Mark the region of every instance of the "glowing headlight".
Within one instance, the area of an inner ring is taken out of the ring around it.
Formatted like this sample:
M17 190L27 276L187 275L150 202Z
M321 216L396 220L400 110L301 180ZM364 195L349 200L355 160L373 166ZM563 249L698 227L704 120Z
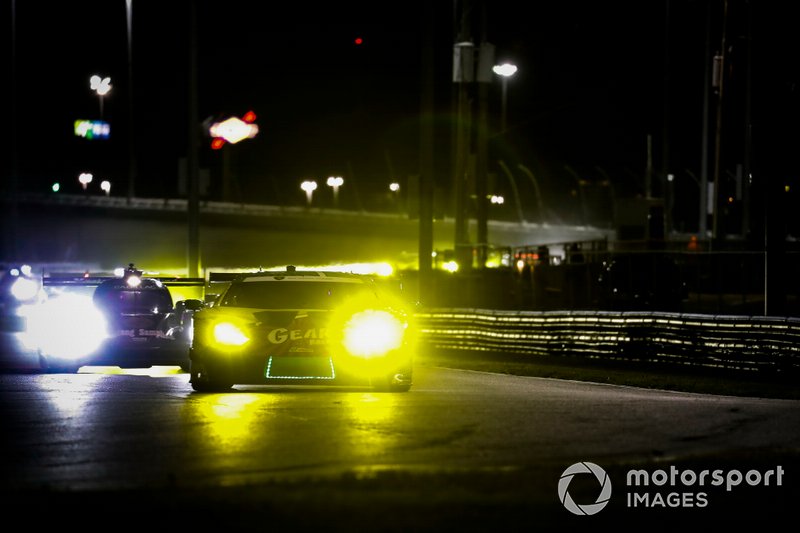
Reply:
M79 358L89 354L98 349L107 336L107 325L104 315L92 303L91 298L73 294L65 294L36 306L26 307L27 328L26 337L23 341L27 346L41 350L44 354L67 358Z
M238 327L232 323L224 322L215 325L213 331L214 340L218 343L226 345L240 346L249 341L249 337Z
M37 294L39 290L38 283L30 279L23 277L19 277L13 284L11 287L11 292L17 300L22 301L32 300Z
M402 344L406 324L390 313L385 311L369 310L355 313L345 326L343 340L345 348L353 355L366 358L382 356L391 350L399 348Z
M457 262L455 261L449 261L445 263L444 263L442 267L445 270L449 272L454 273L458 271L459 270L459 266Z

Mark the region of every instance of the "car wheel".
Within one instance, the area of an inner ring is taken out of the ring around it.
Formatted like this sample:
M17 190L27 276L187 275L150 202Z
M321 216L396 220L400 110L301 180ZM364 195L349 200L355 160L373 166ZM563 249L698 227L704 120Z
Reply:
M208 373L203 365L192 362L190 369L190 382L193 389L198 392L222 392L230 390L234 384L222 381L214 379L212 375Z

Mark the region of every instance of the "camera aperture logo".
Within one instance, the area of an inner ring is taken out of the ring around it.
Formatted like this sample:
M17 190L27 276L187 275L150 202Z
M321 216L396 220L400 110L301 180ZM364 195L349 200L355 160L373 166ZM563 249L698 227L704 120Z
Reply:
M744 472L740 470L706 469L699 471L688 469L680 469L673 465L667 468L650 471L643 469L632 469L627 472L626 483L628 490L625 498L627 507L668 508L708 507L710 499L708 489L723 489L727 494L740 485L770 487L782 487L785 470L778 464L776 468L763 471L751 469ZM612 489L610 478L604 469L593 463L584 461L569 466L562 474L558 483L558 495L560 501L568 511L576 515L594 515L603 510L610 501ZM593 474L600 486L600 491L594 503L576 503L569 491L569 485L577 474Z
M610 479L604 469L594 463L588 462L581 462L569 466L562 474L558 484L558 494L561 502L567 510L577 515L593 515L601 511L608 503L610 499L612 488ZM601 487L600 493L594 503L586 504L577 504L568 492L569 485L576 474L593 474L596 478Z

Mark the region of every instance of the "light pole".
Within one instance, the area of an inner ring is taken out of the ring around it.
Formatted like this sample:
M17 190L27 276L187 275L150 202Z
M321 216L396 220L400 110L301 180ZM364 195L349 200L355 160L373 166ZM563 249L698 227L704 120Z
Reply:
M583 187L585 182L575 170L570 165L564 165L565 170L571 174L574 177L577 188L577 194L579 198L581 207L581 226L588 226L588 215Z
M128 167L128 186L127 201L130 203L135 191L136 165L134 142L135 137L134 132L133 80L132 57L132 6L133 0L126 0L127 45L128 97L129 138L128 147L129 166Z
M522 206L519 193L514 176L513 175L503 160L499 160L498 162L502 170L504 171L508 178L515 201L518 218L521 225L525 225L526 221L523 212Z
M208 132L212 139L211 146L212 150L221 150L226 143L235 144L247 139L255 137L259 131L258 125L254 123L257 117L253 111L248 111L241 119L235 116L230 117L218 122L211 123L208 127ZM222 154L222 183L222 201L227 202L231 201L231 191L232 179L230 165L231 151L225 150Z
M521 164L518 164L518 168L524 172L529 178L533 185L534 191L535 191L540 224L545 225L545 211L544 204L541 192L538 181L532 172L525 166Z
M84 191L88 190L87 189L88 184L92 182L94 176L90 173L84 172L79 175L78 180L80 183Z
M514 75L518 70L515 65L508 63L502 63L504 64L497 65L492 68L493 72L501 77L502 85L501 114L501 133L505 133L507 126L507 86L508 78Z
M333 188L334 207L338 207L338 194L339 188L343 183L343 178L340 176L331 176L327 178L326 184Z
M313 192L317 189L317 185L316 181L310 180L306 180L301 183L300 187L306 194L307 204L310 208L312 202L312 198Z
M103 115L103 100L105 95L111 90L110 77L102 78L98 75L93 75L90 79L90 88L98 94L100 105L100 118L102 121Z

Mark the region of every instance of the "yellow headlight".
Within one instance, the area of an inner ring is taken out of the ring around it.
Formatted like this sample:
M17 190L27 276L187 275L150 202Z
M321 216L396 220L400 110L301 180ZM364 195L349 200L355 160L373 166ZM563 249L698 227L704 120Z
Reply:
M220 344L235 346L240 346L246 343L251 339L237 326L228 322L215 324L213 331L213 336L215 341Z
M345 326L343 334L343 343L348 352L355 356L368 358L381 356L392 350L402 346L406 325L405 323L389 312L376 310L368 310L359 312L353 315Z

